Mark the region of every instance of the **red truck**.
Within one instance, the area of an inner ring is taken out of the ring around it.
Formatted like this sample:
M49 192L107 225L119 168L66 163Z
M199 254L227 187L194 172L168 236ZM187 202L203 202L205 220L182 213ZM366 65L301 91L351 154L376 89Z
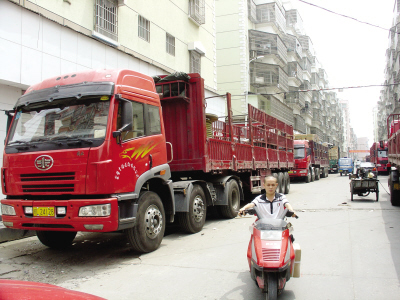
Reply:
M323 178L328 177L329 171L329 148L321 144L311 140L294 140L294 148L295 168L288 173L291 178L304 178L307 183Z
M388 184L390 191L390 201L393 206L400 206L400 178L399 174L400 162L400 114L390 114L387 119L387 130L388 142L387 140L388 148L388 161L387 168L389 172Z
M48 79L30 87L18 101L9 116L9 126L5 146L1 173L3 194L7 196L1 202L3 224L11 229L36 230L39 240L46 246L60 248L70 245L78 231L109 232L124 230L132 247L138 252L150 252L158 248L162 240L166 224L177 220L185 232L194 233L201 230L206 218L207 208L217 207L225 218L235 217L245 193L261 193L264 177L272 173L279 179L281 191L288 193L290 186L288 171L294 166L293 149L293 128L249 105L246 124L233 125L230 93L226 94L229 115L221 120L205 113L204 81L199 74L190 74L182 79L163 76L157 83L150 77L131 70L102 70L68 74Z
M386 141L382 141L378 142L375 142L370 149L370 162L374 163L376 165L378 173L388 173L389 171L388 166L387 168L388 160L388 142Z

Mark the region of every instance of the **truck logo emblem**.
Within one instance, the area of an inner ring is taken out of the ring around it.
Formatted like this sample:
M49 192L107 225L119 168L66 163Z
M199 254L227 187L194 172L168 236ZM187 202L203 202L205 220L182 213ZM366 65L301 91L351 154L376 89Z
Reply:
M46 155L42 155L38 157L37 157L35 161L35 166L38 170L45 171L50 169L53 165L53 160L51 156Z

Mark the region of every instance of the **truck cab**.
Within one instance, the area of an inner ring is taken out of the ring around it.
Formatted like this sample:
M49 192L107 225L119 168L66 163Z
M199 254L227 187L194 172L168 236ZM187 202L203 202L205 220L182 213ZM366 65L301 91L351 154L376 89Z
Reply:
M340 176L344 175L342 174L346 175L353 172L353 163L352 158L344 157L342 158L340 158L338 162Z
M306 182L310 182L314 180L313 172L311 164L311 150L310 146L309 141L305 140L294 140L294 150L295 168L289 172L289 176L293 178L298 178L305 177Z

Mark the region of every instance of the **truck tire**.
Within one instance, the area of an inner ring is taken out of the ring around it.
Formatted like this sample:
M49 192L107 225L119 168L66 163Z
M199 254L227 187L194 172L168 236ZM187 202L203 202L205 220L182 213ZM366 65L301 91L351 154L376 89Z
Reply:
M76 236L77 232L73 232L51 231L36 231L36 234L40 242L44 245L51 248L56 249L62 249L70 246Z
M320 169L318 168L313 169L315 170L315 179L316 181L320 179Z
M283 193L284 191L285 180L284 175L282 172L279 172L278 175L278 193Z
M203 188L199 185L194 185L190 196L189 203L189 212L183 212L177 213L178 223L179 221L180 226L185 232L190 233L196 233L202 230L205 222L207 209L206 200L205 194Z
M315 180L315 169L310 169L311 177L311 182L314 182Z
M138 204L137 221L135 226L126 230L126 234L129 242L134 250L143 253L151 252L157 249L160 245L164 235L165 229L165 214L162 202L159 196L155 192L147 191L140 195Z
M322 168L321 171L320 179L321 178L325 178L326 176L326 168Z
M311 173L310 170L305 178L305 183L310 183L311 181Z
M284 188L284 194L289 194L290 188L290 177L287 171L286 173L285 171L284 176L284 183L285 181Z
M236 180L232 179L234 180L229 181L228 200L228 204L224 206L221 206L221 213L224 218L230 219L236 217L240 208L240 193L239 186Z
M390 189L390 199L392 206L400 206L400 191L398 190L394 190L393 184L394 185L393 181L389 179Z

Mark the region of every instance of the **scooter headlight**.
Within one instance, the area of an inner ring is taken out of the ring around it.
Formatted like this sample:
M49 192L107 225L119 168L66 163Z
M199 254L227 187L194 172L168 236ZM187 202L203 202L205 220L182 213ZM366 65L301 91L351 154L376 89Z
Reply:
M280 231L261 231L261 239L264 240L275 240L280 241L282 238L282 232Z

